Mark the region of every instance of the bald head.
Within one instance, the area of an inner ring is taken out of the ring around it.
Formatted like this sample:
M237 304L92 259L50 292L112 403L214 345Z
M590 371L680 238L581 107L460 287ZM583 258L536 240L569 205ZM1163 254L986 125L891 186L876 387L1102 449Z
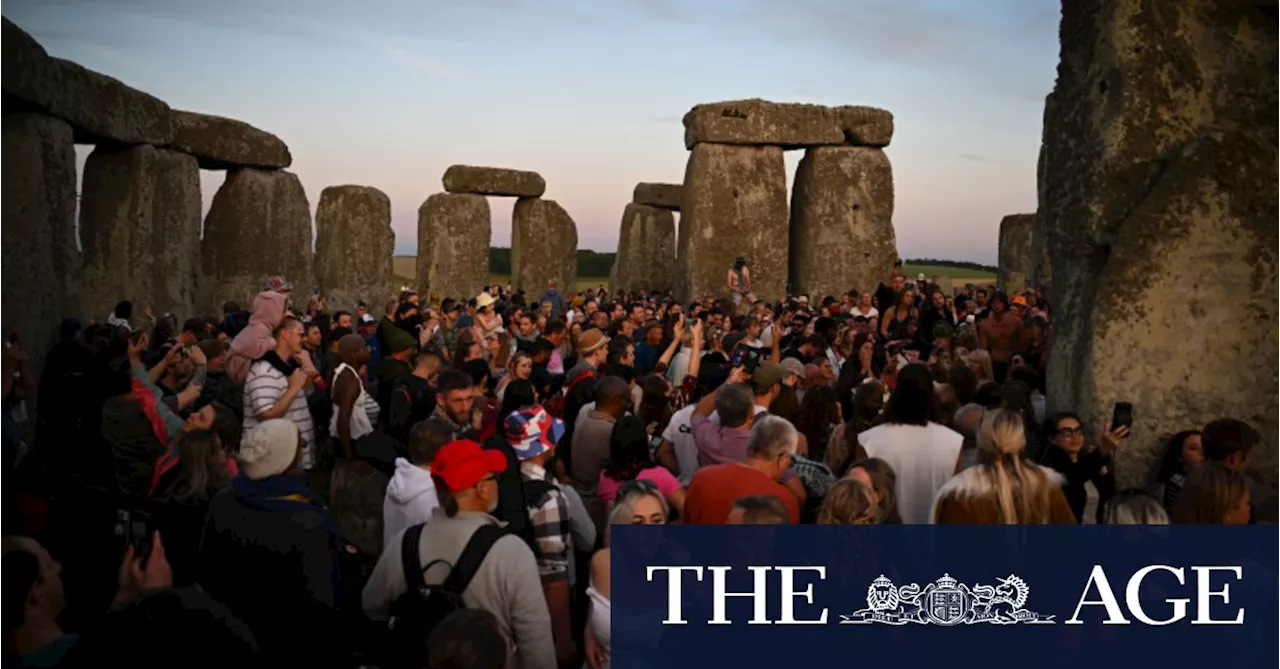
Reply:
M367 350L367 345L363 339L358 334L349 334L340 338L337 345L339 358L349 363L359 362L358 357Z
M627 408L625 400L629 397L630 387L628 382L616 376L606 376L601 378L596 388L596 400L597 410L607 413L621 415Z

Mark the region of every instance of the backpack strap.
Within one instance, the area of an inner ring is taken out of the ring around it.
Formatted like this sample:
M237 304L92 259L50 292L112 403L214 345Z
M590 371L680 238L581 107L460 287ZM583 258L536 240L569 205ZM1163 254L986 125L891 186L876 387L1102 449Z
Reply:
M566 386L565 393L567 395L572 392L577 385L583 381L590 379L595 378L595 371L589 368L584 370L574 377Z
M419 546L425 523L421 523L412 526L406 530L402 537L401 552L402 563L408 591L415 592L425 587L424 570L420 562Z
M554 484L542 479L522 479L522 489L524 497L524 504L526 508L532 508L536 506L541 499L545 495L555 488Z
M444 589L460 597L475 575L490 549L496 541L506 534L506 530L497 524L486 524L474 532L443 584Z

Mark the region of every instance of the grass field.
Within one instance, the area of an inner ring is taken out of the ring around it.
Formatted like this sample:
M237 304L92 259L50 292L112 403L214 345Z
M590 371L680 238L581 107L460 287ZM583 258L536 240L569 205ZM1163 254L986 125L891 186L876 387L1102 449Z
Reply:
M922 272L931 279L935 277L950 277L954 282L995 283L995 275L985 272L955 267L906 264L903 273L909 278L913 278ZM397 284L412 284L416 271L415 264L416 258L412 256L396 256L393 260L393 270ZM597 288L600 284L607 284L607 277L579 277L576 289L580 291ZM491 283L505 284L510 277L499 275L491 275L490 279Z

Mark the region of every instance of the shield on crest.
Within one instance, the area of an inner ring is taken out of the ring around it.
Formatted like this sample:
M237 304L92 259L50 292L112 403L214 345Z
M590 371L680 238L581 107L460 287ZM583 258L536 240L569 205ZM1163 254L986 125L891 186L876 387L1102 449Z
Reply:
M938 588L929 594L926 610L931 621L940 625L954 625L962 621L968 609L963 592L956 588Z

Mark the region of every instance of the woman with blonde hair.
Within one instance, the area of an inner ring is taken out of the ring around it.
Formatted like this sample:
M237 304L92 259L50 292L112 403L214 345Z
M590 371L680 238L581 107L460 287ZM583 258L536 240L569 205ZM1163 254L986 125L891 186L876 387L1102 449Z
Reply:
M876 496L872 487L857 478L845 478L832 485L817 516L816 524L876 524L880 517Z
M934 504L933 524L1074 524L1076 520L1061 488L1063 477L1053 471L1025 460L1026 432L1022 416L1009 410L996 409L986 413L980 426L977 442L979 464L961 471L940 488Z
M496 386L495 397L501 404L507 385L513 381L521 380L526 381L531 379L533 371L533 358L527 353L518 351L509 357L504 374Z
M964 358L964 362L974 373L978 378L979 384L988 381L994 380L993 364L989 354L986 350L980 349L975 349L968 352Z
M590 584L587 591L589 607L584 635L584 647L588 666L598 669L607 669L610 663L611 643L611 527L620 524L643 525L666 524L669 512L666 500L655 484L647 480L631 480L619 486L608 519L603 548L593 555L590 564Z

